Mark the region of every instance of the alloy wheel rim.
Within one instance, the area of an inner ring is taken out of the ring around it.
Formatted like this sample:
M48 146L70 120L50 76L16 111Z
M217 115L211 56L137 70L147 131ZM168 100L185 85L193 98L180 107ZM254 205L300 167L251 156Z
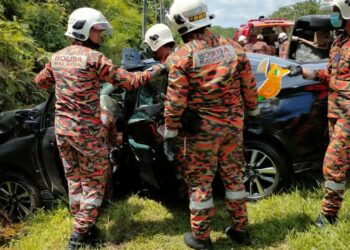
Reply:
M248 196L249 199L256 199L261 198L273 192L279 181L279 176L276 166L274 162L268 155L261 151L256 149L245 148L245 166L246 168L243 179L246 191L249 193Z
M10 218L16 218L23 219L27 217L31 213L32 209L32 204L29 191L22 185L16 182L8 181L0 184L0 211L5 214Z

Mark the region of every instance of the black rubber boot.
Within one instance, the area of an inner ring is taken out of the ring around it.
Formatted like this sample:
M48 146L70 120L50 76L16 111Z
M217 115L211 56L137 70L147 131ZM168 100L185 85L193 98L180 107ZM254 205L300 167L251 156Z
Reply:
M96 225L92 225L89 229L89 231L85 234L79 234L75 232L72 233L68 244L68 250L78 249L82 248L91 247L95 247L102 246L102 242L100 242L96 240L98 236L99 232L99 231Z
M83 248L89 246L89 242L88 244L86 235L83 235L73 232L70 237L68 244L68 250L74 250Z
M247 246L252 244L250 235L248 231L247 230L243 230L239 231L235 230L231 227L227 227L225 230L225 234L229 237L234 241L240 244L242 244L247 245Z
M322 213L320 213L315 222L316 226L320 228L324 228L325 226L330 224L333 225L337 223L338 219L338 217L334 215L326 215Z
M193 249L202 250L211 250L213 249L213 245L211 239L209 238L205 240L202 240L195 237L192 233L193 232L188 232L184 234L184 241L187 246Z

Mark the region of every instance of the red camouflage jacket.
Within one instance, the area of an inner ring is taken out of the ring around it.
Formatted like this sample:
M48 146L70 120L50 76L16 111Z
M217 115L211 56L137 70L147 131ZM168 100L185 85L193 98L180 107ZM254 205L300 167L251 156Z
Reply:
M325 69L310 70L306 68L303 69L304 78L308 79L317 80L329 85L328 104L328 118L343 118L345 117L350 118L350 38L346 35L341 35L335 39L331 48L329 56L329 60L327 68Z
M270 55L271 54L270 49L270 48L265 42L261 41L257 41L253 46L252 48L252 52L255 53Z
M231 40L221 38L206 30L204 34L198 34L197 38L183 46L171 55L169 74L169 83L167 91L165 106L165 125L167 129L174 130L181 127L180 120L183 113L186 107L197 112L204 119L208 119L220 124L232 126L242 126L244 107L249 111L254 111L257 107L257 97L258 97L256 85L250 64L242 47L237 43ZM236 125L238 117L240 124Z
M39 74L35 78L35 82L41 88L46 88L55 85L56 103L55 130L56 134L71 136L90 135L95 135L100 132L103 126L100 118L100 90L101 86L100 81L106 81L118 87L129 90L140 86L151 80L152 76L150 71L132 73L113 65L112 61L99 52L86 47L76 45L72 45L57 52L52 56L51 60Z

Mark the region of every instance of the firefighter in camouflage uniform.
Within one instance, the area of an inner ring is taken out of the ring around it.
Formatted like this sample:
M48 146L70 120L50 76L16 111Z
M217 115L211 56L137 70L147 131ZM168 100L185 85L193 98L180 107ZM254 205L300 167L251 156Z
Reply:
M150 56L161 63L165 63L167 60L170 54L172 53L175 46L175 42L172 34L171 31L167 25L163 24L159 23L161 24L156 24L147 30L145 37L144 43L148 45L148 48Z
M109 82L115 86L129 90L149 82L155 75L160 74L164 67L160 65L156 65L148 71L131 73L112 64L111 60L96 50L102 42L102 33L111 31L111 26L104 16L97 10L89 8L81 8L74 11L69 18L66 36L72 39L73 44L53 54L51 60L40 73L36 76L35 81L41 88L47 88L55 84L56 104L55 128L57 143L68 183L70 205L71 213L75 216L74 229L69 241L68 248L73 249L86 245L91 237L91 232L96 221L103 197L105 186L106 172L109 165L108 152L105 135L105 128L101 119L100 96L101 81Z
M336 38L333 43L329 56L329 61L327 69L315 70L311 70L297 66L290 66L292 76L303 74L304 78L318 80L329 84L328 104L329 134L330 140L324 159L323 166L323 173L325 180L325 192L322 204L322 211L316 220L316 226L323 228L327 223L334 224L338 221L338 213L343 199L345 187L346 173L349 168L350 162L350 37L350 2L346 0L335 0L333 3L333 12L330 18L332 26L336 29L344 29L343 34Z
M167 25L163 24L156 24L149 28L146 33L144 43L148 45L147 51L148 51L147 55L160 62L168 65L170 61L170 57L174 50L175 44L176 44L171 31ZM176 177L178 181L179 188L178 193L179 198L183 199L187 194L187 186L183 179L183 169L184 147L185 139L181 130L177 137L176 148L176 154L174 158L168 158L169 161L174 161L176 168ZM160 126L157 131L162 135L164 135L164 126ZM168 79L167 75L163 77L166 82Z
M242 47L237 43L231 40L221 38L211 33L207 28L211 23L206 3L202 0L175 0L168 15L168 19L173 27L181 36L185 44L171 55L169 71L169 83L166 96L165 113L164 151L167 156L175 156L174 148L178 131L182 127L185 132L186 140L184 171L185 178L189 186L191 222L192 231L184 235L185 244L194 249L212 249L212 243L210 237L210 221L215 212L211 185L217 170L223 181L225 189L225 203L232 219L232 225L225 230L227 235L233 240L245 244L251 243L247 228L248 221L246 203L246 193L244 187L242 177L244 169L243 148L243 127L244 109L249 115L256 116L259 112L257 104L257 88L249 62Z

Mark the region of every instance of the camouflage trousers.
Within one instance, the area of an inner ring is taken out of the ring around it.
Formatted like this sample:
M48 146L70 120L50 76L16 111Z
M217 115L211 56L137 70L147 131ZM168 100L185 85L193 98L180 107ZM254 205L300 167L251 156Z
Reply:
M188 195L188 186L186 182L185 181L184 172L184 168L186 152L186 146L187 140L185 136L181 133L177 136L176 145L175 165L176 169L176 178L178 182L178 197L182 199L187 199Z
M74 224L74 232L81 234L84 234L88 232L90 227L96 223L97 218L104 194L106 177L106 172L109 166L108 153L104 138L92 137L73 137L60 135L56 135L57 143L64 168L65 174L68 184L69 199L71 212L75 219Z
M350 166L350 119L338 118L340 119L329 119L329 129L330 141L324 158L323 167L323 173L325 180L325 193L322 204L322 209L324 214L337 216L343 199L345 189L346 173Z
M232 220L234 230L242 230L247 226L248 222L246 203L246 194L243 183L244 160L243 155L243 137L242 126L235 128L222 127L215 124L205 121L201 128L201 132L194 136L187 136L186 141L186 151L184 165L184 174L189 190L191 221L192 231L197 238L202 239L209 238L211 229L210 224L211 218L215 215L215 210L212 193L212 182L217 171L219 172L225 188L225 203Z

